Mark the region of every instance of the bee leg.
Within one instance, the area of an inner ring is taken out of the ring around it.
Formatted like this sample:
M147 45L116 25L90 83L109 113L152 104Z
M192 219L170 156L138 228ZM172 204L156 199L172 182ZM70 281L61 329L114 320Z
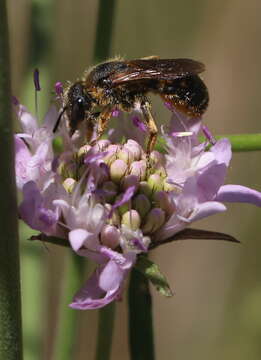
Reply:
M86 131L86 137L88 144L92 139L94 132L95 123L91 120L89 120L87 124Z
M147 145L147 155L148 155L153 151L157 138L158 130L155 122L151 113L151 106L149 102L147 101L143 103L141 103L141 109L146 123L148 127L149 133L149 137Z
M108 124L108 120L110 119L111 115L111 108L110 110L106 109L107 110L102 111L99 115L96 120L98 123L97 134L96 139L91 142L91 145L95 145L96 143L103 134Z

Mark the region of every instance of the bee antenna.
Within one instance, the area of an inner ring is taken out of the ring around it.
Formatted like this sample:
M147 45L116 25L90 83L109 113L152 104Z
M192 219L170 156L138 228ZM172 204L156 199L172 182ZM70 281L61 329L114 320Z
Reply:
M53 129L53 133L55 133L60 123L62 117L64 113L67 109L67 106L65 106L60 113L58 117L54 127Z

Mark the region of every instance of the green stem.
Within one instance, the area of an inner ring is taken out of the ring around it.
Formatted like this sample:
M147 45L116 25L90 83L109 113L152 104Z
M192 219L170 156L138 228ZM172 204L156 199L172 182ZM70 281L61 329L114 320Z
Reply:
M216 139L224 138L228 138L230 140L232 147L232 151L235 152L261 151L261 133L256 133L258 134L244 134L224 135L220 135L216 136Z
M80 317L80 311L67 307L72 300L72 298L75 293L82 285L82 279L85 272L85 267L86 259L75 254L70 250L65 264L64 287L61 295L60 310L58 321L59 326L55 342L55 346L53 360L70 360L74 358L78 328L78 321Z
M108 305L100 310L99 313L98 334L97 339L96 351L96 355L95 360L109 360L111 354L112 342L114 326L115 304L115 302L113 302Z
M94 61L96 62L103 61L109 56L111 47L113 27L113 23L115 12L116 4L116 0L99 0L98 15L96 31L96 36L94 52Z
M9 360L18 360L22 359L22 342L21 319L20 271L18 241L17 218L16 192L14 166L14 150L12 124L10 80L9 57L8 30L6 4L4 0L0 0L0 101L0 172L0 196L1 200L0 205L0 232L1 236L0 241L0 359Z
M261 133L257 133L255 134L241 134L223 135L219 135L215 136L215 139L227 138L230 140L232 147L232 151L235 152L239 152L260 151L261 149ZM157 151L164 152L165 150L164 145L165 147L165 142L163 138L159 138L156 147ZM205 137L200 137L200 141L205 141Z
M137 270L134 268L131 273L128 298L129 304L129 343L131 360L154 360L154 349L153 332L152 309L152 300L149 288L149 284L147 278Z

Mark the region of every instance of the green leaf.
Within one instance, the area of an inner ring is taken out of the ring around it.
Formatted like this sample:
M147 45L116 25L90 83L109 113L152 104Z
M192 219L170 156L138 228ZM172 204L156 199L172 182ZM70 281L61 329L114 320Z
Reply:
M226 241L234 243L240 243L240 241L228 234L219 232L204 230L191 228L187 228L166 239L151 243L149 249L150 250L167 243L180 240L211 240Z
M140 256L135 266L135 268L139 271L147 278L148 278L155 287L158 292L162 295L169 297L173 296L173 293L168 283L166 278L160 271L159 267L145 256Z

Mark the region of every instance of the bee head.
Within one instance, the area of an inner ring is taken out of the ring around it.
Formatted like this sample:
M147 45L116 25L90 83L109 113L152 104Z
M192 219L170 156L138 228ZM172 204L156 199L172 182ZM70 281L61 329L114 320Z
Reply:
M70 129L70 135L74 135L73 134L78 127L78 126L86 117L86 116L91 109L93 105L93 100L91 96L85 91L84 84L81 82L76 82L67 89L65 97L65 104L58 118L53 131L54 132L56 131L59 125L61 119L64 113L66 112L68 118Z

